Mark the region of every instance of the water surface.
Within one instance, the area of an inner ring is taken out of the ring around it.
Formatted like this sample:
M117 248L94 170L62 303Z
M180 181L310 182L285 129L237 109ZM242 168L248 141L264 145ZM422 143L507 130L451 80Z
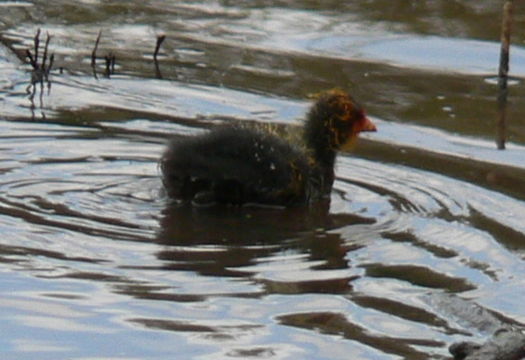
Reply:
M524 322L525 195L524 58L522 16L516 18L505 152L496 150L496 86L500 6L491 1L355 1L344 4L334 1L254 1L243 4L229 1L111 1L0 2L0 233L0 350L3 359L223 359L240 358L295 359L448 359L448 345L458 341L483 341L499 326ZM308 95L334 86L349 89L364 105L380 131L364 136L356 153L340 155L332 199L306 208L274 209L252 207L199 209L171 204L163 193L157 164L169 136L191 136L223 123L256 121L296 127L309 107ZM56 57L49 85L30 87L31 68L21 61L38 28L51 35L50 49ZM91 51L102 28L98 56L116 54L116 74L104 77L104 60L99 58L94 73L90 66ZM166 34L156 69L151 58L158 34Z

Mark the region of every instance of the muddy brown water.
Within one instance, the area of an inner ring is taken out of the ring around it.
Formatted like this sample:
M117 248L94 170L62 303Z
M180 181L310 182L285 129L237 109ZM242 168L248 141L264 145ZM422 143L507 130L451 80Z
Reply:
M460 340L482 341L500 326L525 323L525 121L525 60L523 7L517 3L505 152L496 150L496 84L501 3L492 1L275 1L53 1L0 1L0 316L0 353L2 359L447 359L449 345ZM341 154L332 199L306 208L272 209L251 207L198 209L172 206L162 192L157 161L169 136L190 136L227 122L257 121L292 126L299 124L309 104L308 95L336 86L351 90L377 124L380 132L364 135L355 154ZM36 30L51 34L50 51L55 54L55 67L50 76L51 86L30 88L31 69L16 56L31 47ZM95 77L89 63L95 38L102 28L98 55L116 54L116 73L106 79L103 60L99 58ZM159 75L151 59L158 34L167 34L159 56Z

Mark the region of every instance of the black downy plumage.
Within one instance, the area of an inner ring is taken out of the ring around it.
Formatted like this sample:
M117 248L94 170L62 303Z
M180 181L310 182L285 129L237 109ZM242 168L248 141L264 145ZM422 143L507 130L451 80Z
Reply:
M302 144L294 144L274 134L263 130L237 126L220 126L205 134L172 140L161 160L163 182L169 196L180 201L191 201L196 204L224 203L233 204L255 203L285 206L315 201L330 193L334 179L334 168L337 151L349 150L354 145L359 132L376 130L375 126L365 115L361 108L348 93L341 90L330 90L320 95L310 109L303 128Z

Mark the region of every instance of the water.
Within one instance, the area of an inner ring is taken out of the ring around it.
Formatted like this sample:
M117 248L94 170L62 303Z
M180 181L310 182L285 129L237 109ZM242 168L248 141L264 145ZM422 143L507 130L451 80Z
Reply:
M506 151L496 151L496 89L494 83L498 52L499 4L487 1L356 1L352 2L260 1L239 4L227 1L143 2L56 1L0 2L0 110L0 352L2 359L219 359L242 358L291 359L446 359L450 343L466 340L483 341L502 325L525 322L524 290L525 136L523 120L523 20L516 16ZM157 163L169 135L188 136L227 122L268 122L290 127L299 124L309 104L308 95L335 86L349 88L363 103L380 132L364 135L355 154L340 156L331 200L307 208L271 209L253 207L196 209L170 205L162 190ZM30 69L16 57L31 47L37 27L51 34L50 50L55 53L55 69L51 75L51 87L30 89ZM116 54L116 74L106 79L101 58L94 77L89 62L98 30L103 29L98 55ZM161 50L158 74L151 59L157 34L168 35Z

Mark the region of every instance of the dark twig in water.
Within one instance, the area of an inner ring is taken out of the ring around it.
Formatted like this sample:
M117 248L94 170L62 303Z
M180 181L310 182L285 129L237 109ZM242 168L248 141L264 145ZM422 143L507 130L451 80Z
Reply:
M38 69L37 68L37 64L31 53L29 49L26 50L26 55L29 60L30 63L34 70Z
M45 43L41 63L38 62L39 56L40 38L41 30L42 29L38 29L35 35L34 40L34 56L30 50L26 50L26 55L29 60L29 62L33 69L31 76L31 86L39 82L48 81L50 71L53 65L54 59L54 53L49 58L49 64L47 64L48 60L49 47L51 36L47 32L47 37Z
M41 69L42 70L47 74L46 65L48 54L48 50L49 44L51 37L48 32L47 34L46 41L45 43L43 56L42 60Z
M104 57L106 66L105 71L105 76L109 78L110 76L111 75L115 73L115 69L116 57L115 55L110 53Z
M95 45L91 55L91 65L93 68L96 64L96 55L102 32L102 30L99 30L99 32L95 42Z
M513 5L512 0L507 0L504 5L503 10L503 15L501 35L501 47L498 80L499 93L498 94L498 109L497 132L497 147L501 150L505 149L506 133L506 117L508 89L508 78L509 66L510 50L509 52L512 21L512 11Z
M46 81L48 81L49 75L50 72L54 62L54 54L51 54L48 67L47 68L45 71L45 77Z
M162 75L158 61L158 53L160 49L161 44L162 44L166 37L166 35L162 34L163 35L158 35L157 38L155 50L153 56L155 68L156 76L158 79L162 79Z
M106 64L105 71L105 76L108 77L110 76L111 72L111 59L110 55L107 55L103 58L105 58L105 66Z
M34 60L35 66L39 65L38 64L38 55L39 51L40 37L41 30L42 29L38 28L34 38L34 53L35 51ZM36 67L35 68L36 70Z
M114 54L110 53L104 56L105 64L105 69L104 76L109 78L113 74L115 73L116 56ZM96 64L98 47L101 39L102 30L100 30L97 36L93 50L91 56L91 66L93 70L93 75L97 80Z
M35 106L34 101L38 84L40 84L40 91L39 95L40 103L40 107L43 108L43 103L44 83L46 83L49 94L51 87L51 83L49 80L49 75L54 63L54 54L49 54L49 46L51 39L51 37L48 32L44 46L43 53L41 57L41 62L38 61L39 57L40 38L41 30L38 29L34 38L34 56L30 50L26 50L26 55L33 69L31 73L31 81L26 90L27 90L32 107L31 108L34 115Z
M112 53L111 60L111 73L114 74L115 72L116 56L113 54Z
M29 49L26 50L26 55L29 60L30 64L35 71L39 69L38 60L39 47L40 41L40 37L41 29L39 28L36 33L34 39L34 47L33 52L34 50L34 57L33 55Z
M162 44L166 37L167 36L163 34L158 36L157 37L156 45L153 57L155 62L157 62L157 59L158 53L160 49L161 44Z

